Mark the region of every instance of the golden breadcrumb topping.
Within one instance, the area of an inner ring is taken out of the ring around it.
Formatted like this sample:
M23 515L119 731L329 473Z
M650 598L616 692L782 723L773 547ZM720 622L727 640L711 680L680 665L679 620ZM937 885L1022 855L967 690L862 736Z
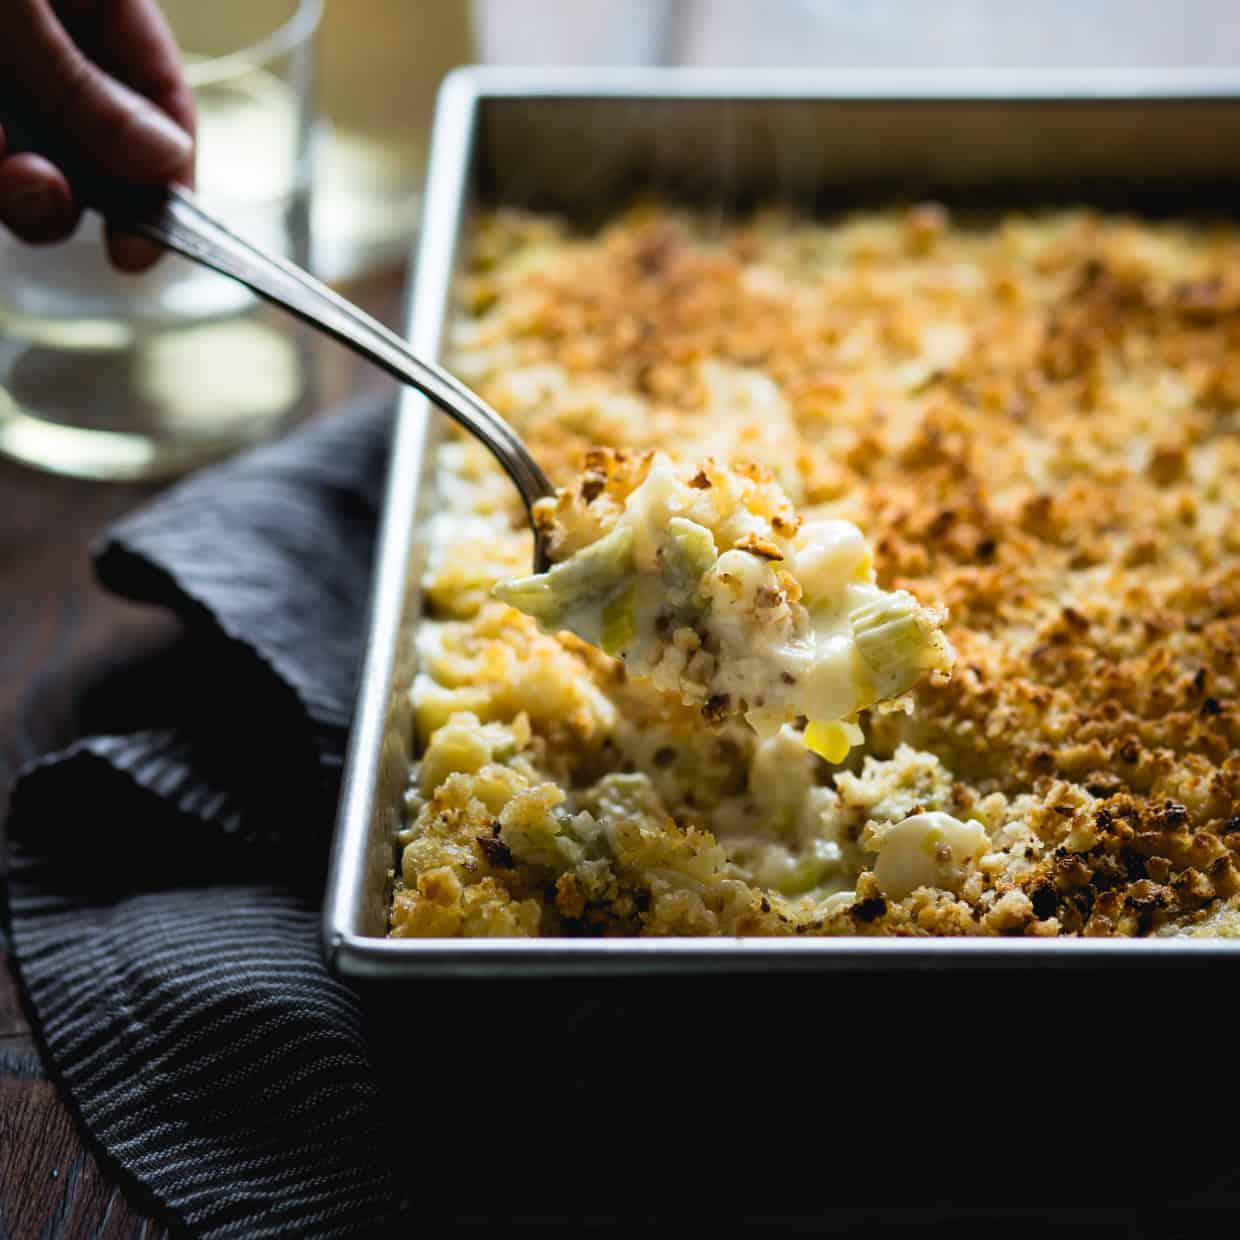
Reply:
M769 210L735 222L657 205L634 208L589 236L554 218L499 211L480 220L451 338L451 365L515 424L558 484L588 479L593 448L664 452L675 462L755 463L769 472L806 520L855 522L874 547L878 585L947 607L956 667L949 682L923 680L911 691L912 709L863 713L864 745L835 765L808 751L786 727L763 739L733 719L705 728L699 712L626 677L621 663L490 598L495 583L529 571L532 541L511 488L478 446L455 439L444 447L446 502L435 537L415 701L422 758L413 778L392 915L392 934L1240 934L1240 234L1232 224L1146 220L1079 210L958 218L933 205L818 221Z

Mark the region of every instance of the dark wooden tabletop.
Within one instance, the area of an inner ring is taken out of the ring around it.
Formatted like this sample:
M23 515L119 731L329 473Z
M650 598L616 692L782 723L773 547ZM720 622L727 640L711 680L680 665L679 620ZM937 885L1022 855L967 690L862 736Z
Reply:
M112 521L158 492L156 485L90 483L37 472L0 460L0 733L0 806L6 807L12 783L22 763L72 737L76 693L87 671L101 660L116 660L156 639L166 618L110 597L92 581L89 544ZM125 1198L87 1150L74 1119L49 1076L24 1007L0 930L0 1239L157 1236L163 1231ZM393 386L384 376L335 345L325 341L315 351L317 415L352 396ZM342 291L385 322L398 324L404 273L393 269L343 287Z

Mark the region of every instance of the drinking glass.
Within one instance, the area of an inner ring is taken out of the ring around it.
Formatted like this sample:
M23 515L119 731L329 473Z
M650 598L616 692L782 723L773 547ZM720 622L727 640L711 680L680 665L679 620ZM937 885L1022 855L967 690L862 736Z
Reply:
M474 59L469 0L328 0L320 37L319 54L320 129L317 146L313 206L313 257L316 274L329 280L355 277L405 260L420 219L421 198L435 99L445 73Z
M261 303L243 287L170 254L142 276L120 274L107 264L99 218L89 213L72 239L52 247L27 247L6 234L0 235L0 453L46 469L92 478L133 479L171 476L269 434L301 413L311 396L311 356L304 328ZM164 0L163 7L184 55L198 114L197 189L206 204L247 237L305 264L309 253L309 198L315 39L323 0Z

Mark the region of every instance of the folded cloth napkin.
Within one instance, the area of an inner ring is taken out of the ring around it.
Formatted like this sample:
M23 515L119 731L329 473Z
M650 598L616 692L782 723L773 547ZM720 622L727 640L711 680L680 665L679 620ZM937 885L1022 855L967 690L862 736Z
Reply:
M362 643L391 409L363 404L183 483L113 529L98 548L98 575L113 592L168 609L183 621L181 636L99 688L87 712L91 733L24 770L11 802L8 910L14 955L52 1068L100 1156L136 1197L172 1226L204 1236L340 1236L505 1219L582 1224L669 1218L831 1234L930 1234L1050 1235L1051 1207L1119 1207L1086 1219L1091 1235L1126 1234L1142 1218L1157 1232L1175 1205L1232 1210L1240 1201L1240 1176L1226 1140L1240 1083L1232 1010L1199 973L1173 988L1052 972L979 975L973 969L678 979L430 980L361 996L326 974L318 948L321 887Z
M102 1152L171 1218L203 1234L329 1235L374 1230L391 1211L393 1192L376 1068L356 996L326 974L317 946L321 880L356 678L391 409L371 401L191 479L110 530L97 552L98 577L118 595L168 608L184 622L184 636L146 666L129 668L91 709L114 731L85 736L23 771L11 805L9 899L14 954L53 1067Z

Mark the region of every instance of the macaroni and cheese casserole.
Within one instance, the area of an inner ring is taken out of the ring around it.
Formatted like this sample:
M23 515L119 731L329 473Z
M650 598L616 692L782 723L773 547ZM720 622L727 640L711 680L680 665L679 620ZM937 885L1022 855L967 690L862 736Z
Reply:
M532 538L516 493L480 445L456 437L445 442L414 694L419 760L412 774L391 915L393 936L974 934L1059 935L1240 934L1240 234L1232 224L1146 220L1073 209L972 218L929 204L821 221L770 209L727 223L716 214L641 204L588 236L553 217L498 211L479 221L450 337L449 365L514 423L563 493L546 518L557 565L531 578ZM803 645L836 669L819 683L796 658Z

